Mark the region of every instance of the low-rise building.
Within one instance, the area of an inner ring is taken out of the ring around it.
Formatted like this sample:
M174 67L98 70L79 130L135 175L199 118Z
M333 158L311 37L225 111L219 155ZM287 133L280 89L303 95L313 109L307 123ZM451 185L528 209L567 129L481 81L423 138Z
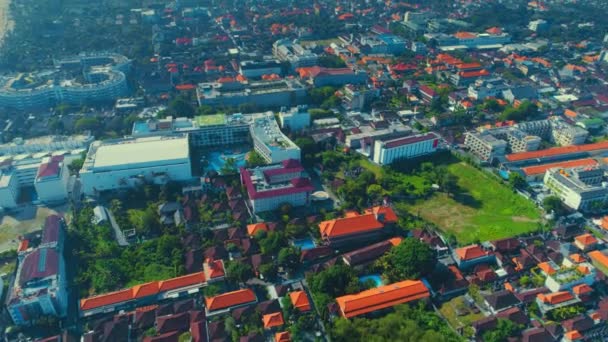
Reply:
M556 309L573 305L580 303L580 299L576 298L571 292L567 291L562 291L546 294L538 294L536 300L541 313L545 314L550 311Z
M257 303L257 298L254 292L250 289L242 289L210 297L205 297L205 309L207 316L210 316L228 312L232 309Z
M494 263L496 259L494 252L484 250L481 246L477 245L471 245L464 247L458 248L453 251L453 257L460 269L465 269L470 268L476 265L486 263Z
M309 67L317 65L318 60L318 56L298 43L286 39L282 39L273 43L273 54L278 60L290 63L292 70L303 67Z
M301 106L294 107L288 110L284 107L279 113L279 117L281 128L285 129L286 128L293 132L297 132L306 129L310 126L310 114L308 110L308 107L304 105L299 105Z
M303 103L306 97L306 89L300 82L294 79L283 79L281 80L241 81L233 80L229 81L223 80L216 82L199 83L196 90L198 102L200 106L207 105L213 107L228 106L232 106L236 107L242 104L254 104L260 107L271 107L292 106Z
M281 63L275 60L257 61L253 61L249 60L240 62L239 67L239 73L244 76L248 78L258 78L264 75L270 75L274 74L278 75L282 74L282 70Z
M433 153L437 151L439 147L439 136L433 132L429 133L405 137L389 139L382 139L382 138L375 140L374 145L373 161L381 165L386 165L390 164L396 160L413 158Z
M401 282L391 284L364 291L356 294L348 295L336 298L340 315L345 318L351 318L367 314L392 307L400 304L407 303L430 297L430 291L422 281L416 280L406 280Z
M24 251L25 255L20 255L19 262L14 281L8 295L7 308L13 322L17 325L28 325L33 323L42 316L48 316L65 317L67 313L67 286L65 262L63 255L63 250L65 235L65 222L58 216L52 215L46 218L40 245L31 251Z
M303 168L298 160L290 159L278 164L274 164L250 169L245 168L241 168L240 173L241 183L245 188L248 194L250 204L253 212L256 213L278 209L281 205L287 203L295 207L308 205L310 202L310 195L314 189L309 179L304 177Z
M341 86L349 84L365 84L368 78L367 73L363 70L354 70L348 67L342 68L328 68L316 66L298 69L301 81L306 81L315 87L332 86Z
M603 175L603 170L598 167L577 167L568 169L558 168L547 170L544 179L545 186L550 189L552 193L559 197L565 205L575 210L580 210L587 211L596 208L601 208L608 200L608 188L602 185Z
M389 226L397 222L397 217L391 207L375 207L368 209L362 214L355 212L349 212L344 217L326 221L319 223L321 238L334 247L362 240L370 241L374 240L383 235L385 227Z
M553 292L557 292L570 290L574 287L582 284L586 284L590 286L595 283L596 275L596 268L591 264L587 262L583 262L569 266L565 262L561 267L551 261L538 264L539 268L546 278L545 283L546 287Z
M184 135L177 136L164 136L97 141L91 145L80 173L82 185L82 190L85 195L93 196L103 191L112 190L137 186L147 182L158 184L164 184L170 181L187 181L192 179L191 165L188 138Z

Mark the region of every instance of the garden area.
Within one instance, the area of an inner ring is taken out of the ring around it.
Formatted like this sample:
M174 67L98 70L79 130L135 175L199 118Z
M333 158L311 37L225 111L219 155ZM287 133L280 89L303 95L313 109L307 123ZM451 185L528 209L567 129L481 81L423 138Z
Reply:
M428 198L406 205L407 210L438 226L443 231L454 236L459 244L465 245L478 241L494 240L519 235L537 230L541 221L540 213L533 203L527 200L500 183L496 178L463 162L455 162L447 165L447 171L456 178L457 188L452 193L438 192Z

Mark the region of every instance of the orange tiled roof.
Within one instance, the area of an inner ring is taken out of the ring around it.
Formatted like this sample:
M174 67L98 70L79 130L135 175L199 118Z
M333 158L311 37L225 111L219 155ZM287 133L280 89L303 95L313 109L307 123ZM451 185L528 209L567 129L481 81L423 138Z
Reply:
M275 334L275 342L289 342L291 341L289 332L285 331L286 332L279 332Z
M265 329L270 329L276 327L283 326L284 322L283 316L281 312L274 312L276 313L267 314L262 317L263 323Z
M397 222L397 216L391 208L387 207L376 207L370 210L368 209L365 214L351 213L347 214L346 217L325 221L319 223L320 232L323 237L334 237L367 232L369 231L382 229L384 227L384 223L377 220L376 214L384 214L384 222Z
M571 341L579 340L583 338L582 334L577 330L573 330L566 333L565 332L565 337Z
M459 39L472 39L477 37L477 35L473 33L469 32L458 32L454 34L455 37Z
M396 246L400 244L401 243L403 239L399 237L397 237L389 239L390 243L394 246Z
M522 168L522 170L527 176L534 175L544 174L548 169L555 168L566 168L586 166L594 166L598 164L597 161L591 158L581 159L568 161L545 164L526 167Z
M574 294L579 295L585 294L593 292L593 290L589 285L584 283L584 284L577 285L572 288Z
M459 69L472 69L481 68L482 65L480 63L476 62L471 62L473 63L464 63L456 65L456 68Z
M597 312L593 312L589 314L590 315L588 316L594 320L600 320L602 319L602 315L599 312L595 311Z
M502 33L502 29L498 27L492 27L486 30L486 32L490 34L497 35L501 34Z
M84 311L128 301L158 294L158 293L185 287L204 283L206 279L203 272L199 272L184 276L170 279L163 281L155 281L137 285L131 288L82 299L80 301L80 309Z
M506 155L506 159L511 162L517 161L561 155L576 153L581 152L587 152L599 150L608 149L608 141L601 142L581 145L574 145L570 146L558 147L535 151L514 153Z
M244 289L221 294L213 297L205 297L205 305L209 311L224 309L256 301L257 299L254 292L249 289Z
M594 236L588 233L586 234L580 235L576 237L575 238L576 241L580 243L584 246L588 246L596 244L598 241Z
M538 294L537 297L542 301L549 304L554 305L568 301L574 299L573 295L570 292L566 291L561 291L563 292L559 292L547 294Z
M217 260L213 261L209 261L203 264L203 268L206 276L209 279L213 279L222 277L226 274L225 273L224 265L222 260Z
M266 223L264 222L260 223L256 223L247 225L247 231L249 236L254 236L257 232L262 231L268 231L268 227Z
M555 273L557 271L547 262L542 262L537 265L540 269L548 275L551 275Z
M304 291L295 291L290 293L290 298L293 305L296 308L300 311L303 312L309 311L311 308L309 299L307 295Z
M603 266L608 268L608 256L604 255L602 252L598 251L592 251L587 254L591 259L597 262Z
M430 296L429 291L422 281L408 280L364 291L357 294L343 296L335 299L343 316L347 318L353 317L390 307L400 304L428 297Z
M605 216L602 218L601 227L604 229L608 230L608 216Z
M463 71L459 72L459 76L465 78L469 78L487 76L491 74L485 69L481 69L483 70L475 71Z
M583 265L579 265L577 268L577 270L581 273L586 275L591 273L589 267Z
M199 283L205 283L205 276L203 272L195 273L159 282L159 292L162 292L176 289L192 285Z
M465 247L459 248L455 250L456 253L462 262L463 261L475 259L486 256L488 254L478 245L471 245Z
M571 254L569 257L570 260L575 263L581 263L585 261L585 259L582 255L575 253L576 254Z

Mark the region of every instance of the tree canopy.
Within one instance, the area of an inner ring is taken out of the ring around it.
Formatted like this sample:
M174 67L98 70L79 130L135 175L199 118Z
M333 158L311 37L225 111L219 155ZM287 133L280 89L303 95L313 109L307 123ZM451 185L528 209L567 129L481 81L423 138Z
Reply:
M392 282L402 281L409 279L416 279L429 274L433 271L437 262L436 253L430 248L428 244L424 243L417 239L410 238L406 238L398 245L394 247L384 256L377 262L383 270L383 275Z

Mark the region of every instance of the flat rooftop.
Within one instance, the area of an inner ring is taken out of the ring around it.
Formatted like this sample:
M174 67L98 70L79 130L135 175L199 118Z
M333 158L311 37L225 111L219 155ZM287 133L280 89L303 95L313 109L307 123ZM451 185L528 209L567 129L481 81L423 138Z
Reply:
M112 143L102 144L98 146L93 157L93 164L94 168L102 168L122 165L151 163L170 160L184 159L189 158L189 153L188 140L185 135L180 137L154 137L125 140Z
M226 121L226 116L223 114L215 114L211 115L203 115L195 117L194 119L196 122L200 127L216 125L221 125L225 123Z

